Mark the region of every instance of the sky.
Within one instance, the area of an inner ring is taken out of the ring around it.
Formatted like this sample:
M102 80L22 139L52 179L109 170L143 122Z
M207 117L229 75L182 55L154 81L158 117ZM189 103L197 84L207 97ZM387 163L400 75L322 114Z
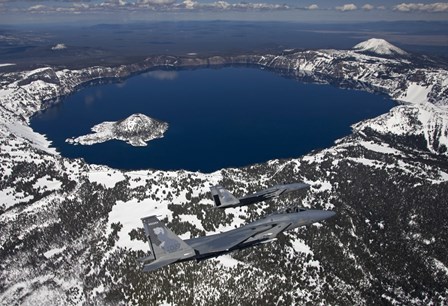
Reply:
M431 21L435 20L448 21L448 2L438 2L421 0L417 2L407 2L392 0L378 0L354 1L332 0L221 0L77 0L0 0L0 24L50 23L55 22L77 23L81 22L94 23L106 22L113 23L136 21L183 20L247 20L268 21L325 22L389 21L410 20L424 20Z

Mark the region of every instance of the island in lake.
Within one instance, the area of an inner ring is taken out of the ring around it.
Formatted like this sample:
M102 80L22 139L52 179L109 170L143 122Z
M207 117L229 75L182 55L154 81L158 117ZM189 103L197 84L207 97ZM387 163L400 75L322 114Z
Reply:
M78 138L69 138L65 141L72 144L93 145L91 144L102 143L114 139L122 140L133 146L146 146L148 142L154 139L161 138L163 137L164 133L168 128L168 123L151 118L143 114L134 114L124 119L114 122L107 121L96 125L91 129L94 133L89 134L77 137Z

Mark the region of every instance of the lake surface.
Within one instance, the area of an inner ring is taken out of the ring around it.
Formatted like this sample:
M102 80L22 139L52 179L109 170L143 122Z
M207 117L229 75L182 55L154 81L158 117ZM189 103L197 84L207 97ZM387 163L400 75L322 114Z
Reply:
M136 169L151 168L163 170L184 169L195 171L209 172L226 167L237 167L279 158L299 157L315 149L330 147L335 140L351 133L351 124L386 113L395 103L384 96L359 91L339 89L328 85L304 84L292 79L287 79L268 71L252 68L223 68L176 71L156 71L133 77L123 83L102 85L85 88L68 97L61 103L33 117L31 123L33 130L47 135L61 154L67 157L81 157L90 163L102 164L121 169ZM66 138L89 134L92 126L105 121L116 121L127 117L137 112L169 123L169 127L163 138L150 141L147 147L133 147L121 141L111 141L90 146L74 145L65 142Z

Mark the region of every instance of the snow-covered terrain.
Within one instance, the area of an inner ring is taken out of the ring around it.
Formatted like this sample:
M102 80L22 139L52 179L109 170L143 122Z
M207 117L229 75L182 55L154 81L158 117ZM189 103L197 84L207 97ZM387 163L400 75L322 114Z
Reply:
M188 305L233 304L341 304L371 305L393 303L400 304L446 304L448 293L448 227L448 163L448 71L430 59L373 55L355 50L324 50L295 52L289 49L287 54L220 56L206 58L163 56L147 58L144 62L114 67L90 67L74 70L45 67L34 70L0 74L0 304L69 304L73 305L110 304L154 305L163 303ZM213 66L253 65L305 81L327 83L342 87L382 93L404 103L391 109L387 114L355 124L352 135L339 140L332 147L297 158L270 161L240 169L225 169L209 174L182 171L168 172L155 170L125 171L87 164L82 159L69 159L57 154L45 137L34 132L28 126L30 115L60 102L61 97L93 82L124 78L134 73L158 69ZM198 263L190 262L170 266L150 274L143 274L135 258L144 256L145 244L140 218L148 214L159 214L172 230L183 238L214 233L236 227L294 203L305 207L336 210L337 217L324 223L286 233L276 242ZM292 194L259 205L222 211L214 209L209 193L209 186L221 184L238 196L280 183L303 181L311 185L310 192Z
M0 67L14 66L16 64L12 63L0 63Z
M96 125L91 129L94 133L74 138L65 139L67 140L65 141L73 144L90 145L105 142L114 139L122 140L133 146L146 146L148 142L154 139L162 138L164 133L168 129L168 124L141 114L134 114L122 120L114 122L104 122Z
M360 52L369 52L374 53L380 55L407 55L408 53L401 49L391 44L385 40L383 39L372 38L368 40L360 43L354 46L353 49L354 49Z

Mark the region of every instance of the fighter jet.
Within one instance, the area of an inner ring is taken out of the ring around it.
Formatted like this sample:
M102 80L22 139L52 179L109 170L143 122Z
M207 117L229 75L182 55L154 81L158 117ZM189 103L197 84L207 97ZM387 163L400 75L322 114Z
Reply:
M252 204L267 200L268 199L280 196L280 195L294 191L304 189L309 189L311 185L304 183L294 183L290 184L277 185L250 195L245 196L241 198L237 198L231 193L220 185L213 186L210 188L213 199L217 208L225 208L243 206Z
M148 240L151 254L138 260L143 264L143 271L148 272L153 271L170 264L192 260L199 261L218 256L237 250L272 241L281 233L301 226L310 224L327 219L335 215L334 211L314 210L308 210L301 208L293 208L269 215L264 218L235 229L230 230L226 232L184 240L181 239L164 225L156 216L149 216L142 219L146 236Z

